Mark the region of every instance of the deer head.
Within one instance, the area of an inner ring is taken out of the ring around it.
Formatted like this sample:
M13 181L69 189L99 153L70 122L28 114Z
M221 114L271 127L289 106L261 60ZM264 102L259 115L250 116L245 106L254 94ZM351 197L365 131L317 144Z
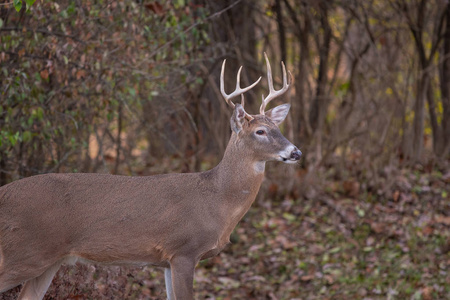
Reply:
M220 90L227 104L234 109L230 122L231 129L241 143L247 144L248 147L253 150L252 156L255 160L262 161L278 160L287 163L293 163L297 162L302 154L300 150L289 142L281 133L279 127L286 117L290 108L290 104L283 104L267 111L265 111L267 104L274 99L284 94L290 88L290 82L288 82L286 69L282 61L283 81L283 87L279 90L274 90L273 83L272 73L269 60L264 52L267 68L267 74L269 90L267 97L263 97L259 115L251 115L244 110L244 93L258 84L261 79L261 77L248 87L240 88L240 74L242 69L242 65L237 73L236 88L234 92L227 94L224 89L224 85L225 59L222 65L220 80ZM241 103L234 104L231 99L240 95L241 97ZM289 71L289 73L290 80L293 77Z

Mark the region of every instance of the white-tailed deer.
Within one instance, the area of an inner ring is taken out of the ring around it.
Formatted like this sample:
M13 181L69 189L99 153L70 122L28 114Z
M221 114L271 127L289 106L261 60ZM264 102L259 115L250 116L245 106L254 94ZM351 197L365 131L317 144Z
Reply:
M268 82L270 93L263 101L258 115L250 115L244 110L243 93L254 87L260 79L247 88L240 89L240 68L237 77L236 91L228 95L224 90L224 60L221 75L221 91L226 101L234 110L230 121L232 133L222 161L214 168L206 172L135 177L98 174L47 174L34 176L16 181L0 188L0 293L25 282L18 299L42 299L60 265L81 260L108 264L151 265L165 268L166 291L169 299L193 299L193 280L195 267L199 261L217 255L229 241L230 234L254 201L263 179L266 161L281 161L287 163L296 163L300 158L301 152L282 135L278 126L285 118L290 107L287 103L265 112L266 105L289 88L288 77L283 63L283 87L278 91L274 90L269 62L266 56ZM242 104L233 104L230 99L242 95Z

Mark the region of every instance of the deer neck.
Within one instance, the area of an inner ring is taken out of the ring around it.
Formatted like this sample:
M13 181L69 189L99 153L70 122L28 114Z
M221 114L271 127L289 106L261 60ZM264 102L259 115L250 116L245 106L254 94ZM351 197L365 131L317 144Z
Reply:
M230 222L230 226L234 227L248 210L255 199L264 177L265 161L255 161L250 149L247 150L234 132L231 137L222 160L215 169L217 187L223 196L218 199L221 203L219 203L223 213Z

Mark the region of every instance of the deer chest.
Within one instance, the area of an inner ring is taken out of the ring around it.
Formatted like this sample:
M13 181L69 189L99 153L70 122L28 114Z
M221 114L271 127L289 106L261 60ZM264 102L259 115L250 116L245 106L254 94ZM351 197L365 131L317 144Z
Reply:
M219 245L211 249L202 255L200 259L201 260L207 259L215 256L219 254L229 242L225 242L227 243L222 243Z

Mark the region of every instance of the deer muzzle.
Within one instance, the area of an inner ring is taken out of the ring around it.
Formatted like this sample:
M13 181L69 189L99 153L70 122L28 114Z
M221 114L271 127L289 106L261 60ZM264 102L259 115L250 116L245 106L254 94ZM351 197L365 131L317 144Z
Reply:
M292 159L296 161L298 161L300 158L302 154L302 152L297 148L296 148L291 152L290 159Z
M300 158L302 154L302 152L296 147L292 145L289 147L284 151L280 153L279 160L280 160L286 163L296 163Z

